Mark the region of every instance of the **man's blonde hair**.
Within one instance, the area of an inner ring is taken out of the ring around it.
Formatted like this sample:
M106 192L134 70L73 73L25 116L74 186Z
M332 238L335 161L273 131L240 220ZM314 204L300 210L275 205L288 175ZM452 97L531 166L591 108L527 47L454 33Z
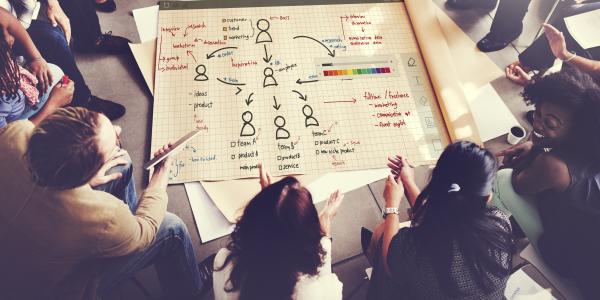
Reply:
M27 157L31 173L35 182L39 185L63 190L78 187L90 181L103 164L103 157L99 149L97 136L99 128L99 114L84 108L73 107L59 109L40 123L34 130L28 144Z

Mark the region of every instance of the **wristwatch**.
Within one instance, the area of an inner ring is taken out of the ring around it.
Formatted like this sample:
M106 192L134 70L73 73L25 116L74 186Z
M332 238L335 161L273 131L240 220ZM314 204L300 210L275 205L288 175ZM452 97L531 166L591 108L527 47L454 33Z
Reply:
M382 213L382 217L385 219L386 216L390 214L394 214L399 215L399 211L397 207L387 207L383 209Z

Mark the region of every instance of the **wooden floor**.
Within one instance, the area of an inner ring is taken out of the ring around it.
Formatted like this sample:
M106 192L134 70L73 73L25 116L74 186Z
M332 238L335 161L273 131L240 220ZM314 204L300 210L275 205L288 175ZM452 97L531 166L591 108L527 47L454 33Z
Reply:
M124 128L122 138L124 147L128 149L136 167L134 173L138 190L148 181L140 166L145 158L149 156L151 111L152 100L145 86L132 57L128 56L87 55L78 55L77 60L93 93L101 97L118 101L127 107L127 115L116 122ZM381 221L380 210L383 204L383 182L376 182L347 194L343 205L335 220L333 227L334 244L333 249L334 271L344 283L344 299L364 299L368 285L365 278L366 259L361 255L360 238L360 226L372 229ZM551 1L533 0L526 18L524 31L520 38L504 50L489 54L491 58L501 69L516 59L518 52L530 44L542 21L550 10ZM186 223L192 237L198 261L215 252L225 244L225 238L201 245L183 185L169 186L170 201L168 210L180 216ZM116 35L126 36L135 42L140 42L130 10L153 5L157 0L117 0L118 11L110 14L99 13L103 31L111 31ZM126 282L109 299L159 299L161 294L155 273L152 267L139 273L134 280ZM447 11L448 15L470 36L473 41L477 41L488 32L494 12L473 10L460 12ZM523 119L523 114L526 108L519 96L520 89L502 77L491 83L524 126L528 125ZM489 149L496 150L506 147L503 137L485 144ZM433 0L436 4L443 8L443 0ZM203 299L212 299L212 295L206 295Z

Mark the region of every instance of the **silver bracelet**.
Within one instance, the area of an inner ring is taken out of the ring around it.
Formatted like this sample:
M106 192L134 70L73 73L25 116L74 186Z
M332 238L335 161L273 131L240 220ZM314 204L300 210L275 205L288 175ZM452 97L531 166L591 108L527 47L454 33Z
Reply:
M572 54L573 55L565 60L564 61L564 62L568 62L575 58L576 56L577 58L577 54L572 52L568 52Z

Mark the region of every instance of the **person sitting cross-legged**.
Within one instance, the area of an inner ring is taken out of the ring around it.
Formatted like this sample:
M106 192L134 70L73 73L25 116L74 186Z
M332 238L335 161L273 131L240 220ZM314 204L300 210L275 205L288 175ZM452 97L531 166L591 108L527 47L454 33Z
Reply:
M498 153L506 167L498 173L493 202L496 206L512 216L532 245L555 271L566 277L572 277L579 287L585 299L597 299L600 292L598 281L600 277L600 241L597 237L600 230L600 88L587 74L571 68L538 78L524 88L523 95L526 101L535 105L533 117L533 131L529 140Z
M272 183L269 175L259 165L261 191L250 201L238 222L227 246L218 252L214 264L214 292L216 300L277 300L281 299L310 300L317 299L342 300L342 284L331 270L331 222L342 202L343 195L338 191L332 194L320 214L316 210L310 192L293 177L289 176Z
M401 156L391 157L389 165L393 174L388 177L384 192L386 207L385 221L377 227L370 240L363 238L363 248L374 268L368 292L368 299L504 299L504 292L512 266L512 257L515 247L508 217L498 209L487 205L492 196L492 188L497 168L496 158L488 151L470 142L458 142L448 146L441 155L432 173L430 181L422 191L415 185L413 169L406 158ZM403 194L411 206L411 226L400 229L398 210Z
M156 166L147 187L138 199L136 193L130 162L126 152L120 148L119 131L104 115L82 108L59 108L36 126L28 120L14 121L0 131L0 189L2 193L2 206L0 216L0 299L94 299L97 294L104 297L123 281L133 276L139 269L154 264L166 299L197 299L203 290L211 287L213 255L198 266L186 225L178 217L166 211L168 199L166 191L170 164L169 158ZM169 150L168 144L154 154L160 155Z

